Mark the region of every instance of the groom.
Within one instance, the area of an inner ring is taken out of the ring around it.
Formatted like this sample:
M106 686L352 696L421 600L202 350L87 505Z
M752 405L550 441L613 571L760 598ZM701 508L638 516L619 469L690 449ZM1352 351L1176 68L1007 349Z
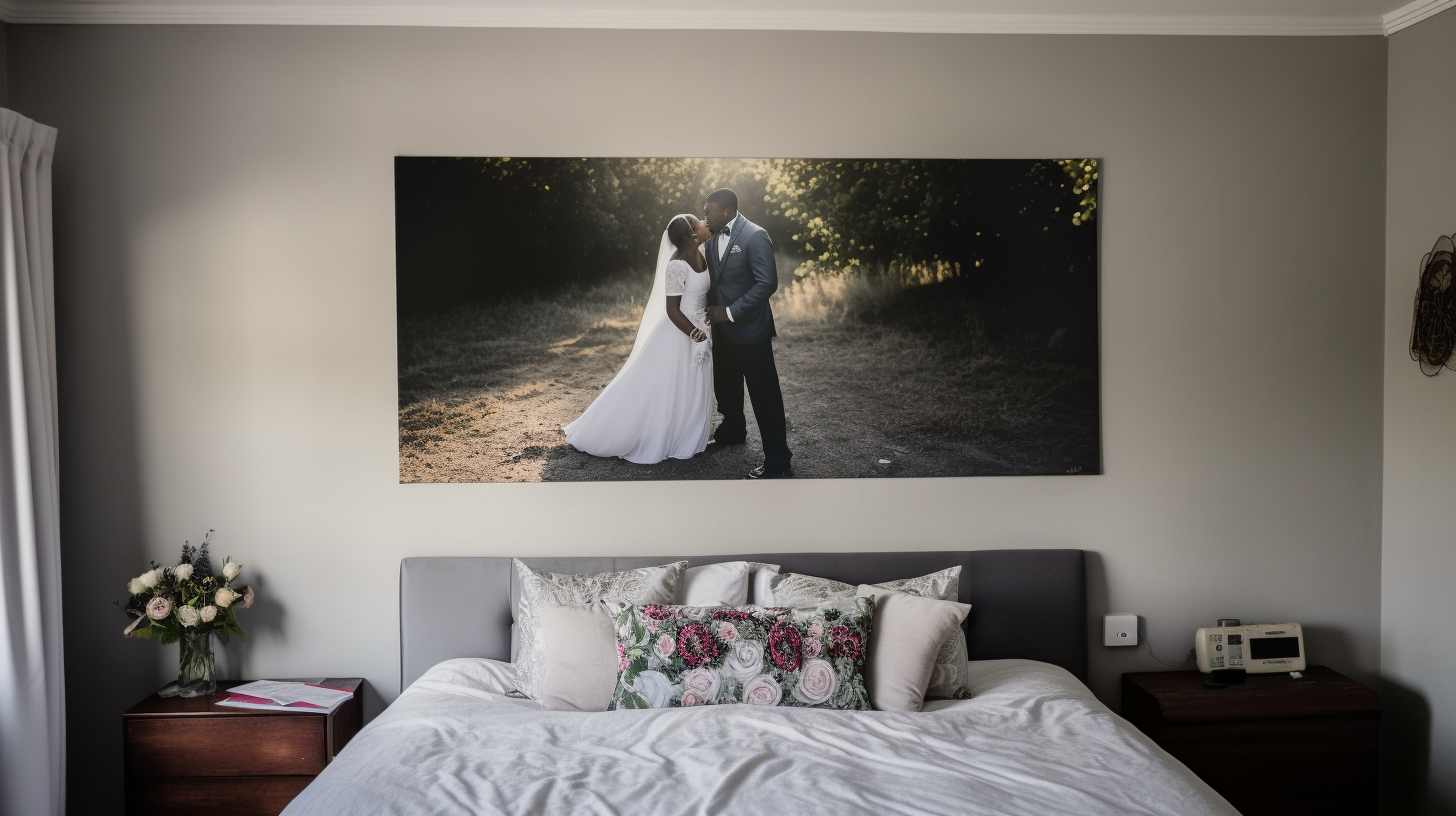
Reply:
M754 480L792 477L783 400L773 356L772 339L776 334L769 299L779 285L772 243L766 231L739 214L737 196L731 189L717 189L707 197L703 215L713 236L704 247L711 279L706 317L713 330L714 386L719 412L724 417L713 438L716 445L735 445L746 441L746 420L742 403L745 383L763 442L765 462L747 475Z

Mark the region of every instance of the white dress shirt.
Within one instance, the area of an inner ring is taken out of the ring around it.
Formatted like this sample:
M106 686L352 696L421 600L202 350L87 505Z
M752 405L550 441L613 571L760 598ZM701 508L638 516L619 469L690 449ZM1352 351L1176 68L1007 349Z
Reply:
M725 254L729 243L731 239L731 226L736 223L738 216L736 215L723 230L715 235L715 247L721 263ZM730 309L725 307L729 322L735 322Z

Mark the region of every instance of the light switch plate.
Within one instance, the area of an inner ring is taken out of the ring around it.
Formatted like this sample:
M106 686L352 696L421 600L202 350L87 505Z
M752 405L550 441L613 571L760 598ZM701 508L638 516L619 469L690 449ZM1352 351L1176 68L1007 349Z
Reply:
M1137 646L1137 615L1130 613L1109 613L1104 616L1104 646Z

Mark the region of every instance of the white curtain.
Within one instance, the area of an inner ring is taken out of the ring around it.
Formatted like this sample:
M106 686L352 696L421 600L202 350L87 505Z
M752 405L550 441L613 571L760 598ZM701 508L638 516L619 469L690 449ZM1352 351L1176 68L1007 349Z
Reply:
M65 759L58 493L58 470L51 189L51 167L57 130L0 108L0 814L7 816L60 816L64 813Z

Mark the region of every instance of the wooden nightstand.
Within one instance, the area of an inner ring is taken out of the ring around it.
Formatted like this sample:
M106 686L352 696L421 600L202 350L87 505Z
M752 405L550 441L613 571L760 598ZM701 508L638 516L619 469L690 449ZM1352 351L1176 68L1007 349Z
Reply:
M232 816L276 816L331 761L362 725L361 679L326 678L323 685L355 691L355 696L330 714L291 713L213 706L224 690L245 681L219 681L217 696L198 698L163 698L153 695L123 714L127 814L154 816L224 812Z
M1316 682L1304 684L1294 682L1287 673L1248 675L1245 684L1216 689L1206 687L1197 671L1133 673L1122 675L1122 715L1224 796L1244 816L1310 814L1375 814L1377 810L1377 760L1379 699L1373 690L1324 667L1311 667L1305 674Z

